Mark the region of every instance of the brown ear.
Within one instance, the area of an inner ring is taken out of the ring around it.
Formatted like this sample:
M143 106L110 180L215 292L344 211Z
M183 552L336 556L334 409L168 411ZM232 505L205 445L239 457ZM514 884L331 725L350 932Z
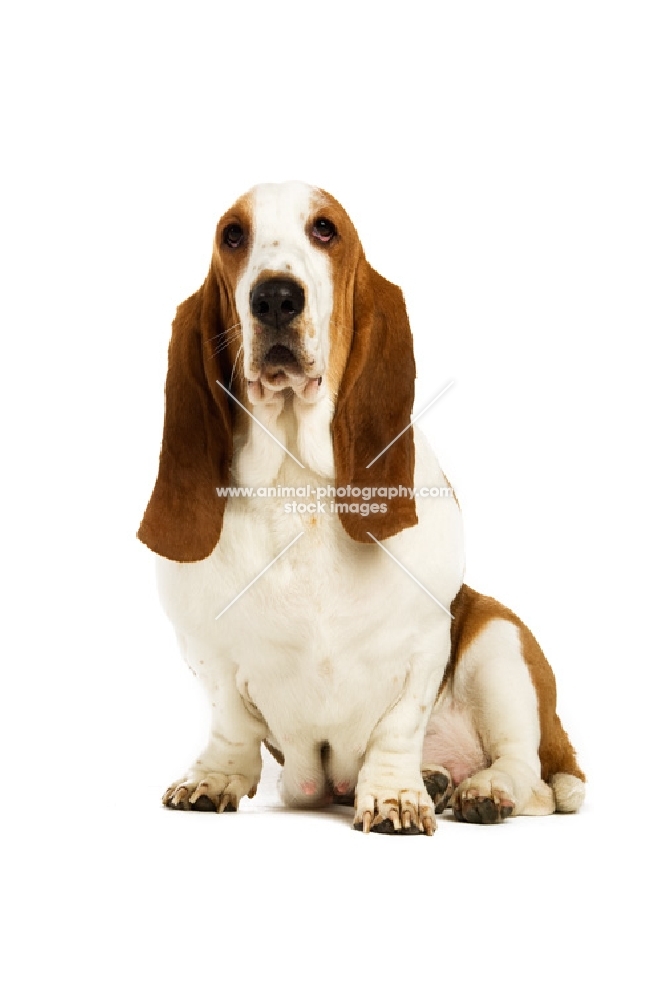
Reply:
M361 257L357 268L353 304L353 337L343 377L340 385L332 428L337 487L405 487L412 490L414 479L414 449L413 428L409 427L414 397L415 366L411 331L401 290L383 278ZM368 501L359 496L338 498L337 503L354 503L387 504L387 513L340 513L339 517L347 533L356 541L371 542L368 532L380 541L418 523L414 500L411 496L384 497L375 495ZM375 457L389 445L384 454L374 462Z
M193 295L179 306L173 323L165 391L165 413L162 446L156 483L138 532L138 538L158 554L175 561L190 562L207 558L220 538L225 500L217 496L217 487L228 485L232 450L231 414L227 394L215 383L217 379L229 384L230 364L227 347L219 351L223 330L221 314L220 288L211 270L204 285Z

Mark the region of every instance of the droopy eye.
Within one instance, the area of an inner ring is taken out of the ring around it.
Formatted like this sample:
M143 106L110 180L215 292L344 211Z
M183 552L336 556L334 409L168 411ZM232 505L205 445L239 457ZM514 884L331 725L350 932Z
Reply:
M244 232L241 226L235 222L225 227L222 237L223 243L231 249L236 249L244 242Z
M336 228L331 221L323 217L320 217L314 223L312 229L312 235L319 241L325 243L329 243L335 236L337 232Z

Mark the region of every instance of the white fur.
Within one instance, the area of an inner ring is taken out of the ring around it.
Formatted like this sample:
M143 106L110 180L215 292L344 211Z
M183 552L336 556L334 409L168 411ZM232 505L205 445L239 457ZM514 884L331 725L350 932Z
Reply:
M292 400L298 427L298 447L303 463L322 476L329 479L334 479L334 463L331 428L334 406L329 395L325 394L313 403L306 402L297 396Z
M238 485L258 487L272 481L276 476L281 465L284 455L285 433L279 420L284 408L284 394L272 392L268 389L263 389L262 398L253 405L253 414L260 426L254 420L250 420L246 440L234 448L233 465L233 479Z

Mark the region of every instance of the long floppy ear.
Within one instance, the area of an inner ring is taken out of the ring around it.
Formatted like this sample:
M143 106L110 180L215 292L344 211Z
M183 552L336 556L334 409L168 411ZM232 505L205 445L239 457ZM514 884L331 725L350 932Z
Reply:
M332 429L337 487L380 487L413 489L415 449L412 429L409 425L414 397L415 366L411 331L401 290L378 274L361 255L356 272L353 302L353 335L349 354L338 394ZM336 502L387 504L387 513L376 512L365 515L348 511L338 514L343 526L352 539L362 542L371 542L368 532L380 541L418 523L413 496L393 495L390 499L378 494L367 501L360 496L348 497Z
M173 323L165 391L165 413L163 435L157 480L138 532L138 538L159 555L181 562L192 562L206 558L217 544L221 531L225 499L218 496L217 487L228 486L232 451L231 414L227 395L216 383L217 378L228 385L230 370L228 349L219 350L218 345L223 333L219 285L211 269L203 286L179 306Z

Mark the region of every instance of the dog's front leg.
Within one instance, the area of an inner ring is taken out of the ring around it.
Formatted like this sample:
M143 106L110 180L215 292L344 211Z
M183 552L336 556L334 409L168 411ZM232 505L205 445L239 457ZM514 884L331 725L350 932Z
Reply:
M381 718L371 734L356 787L354 828L367 832L418 834L432 835L436 827L434 804L425 787L421 771L422 744L427 724L442 674L442 669L437 669L430 663L414 658L409 665L402 690L397 700Z
M211 709L211 727L207 746L182 778L172 784L163 796L163 803L170 808L223 812L236 810L240 799L247 794L251 798L255 793L261 772L261 742L267 735L267 726L250 699L247 691L241 692L237 684L237 665L217 653L180 637L182 651L191 669L201 681L208 697Z

